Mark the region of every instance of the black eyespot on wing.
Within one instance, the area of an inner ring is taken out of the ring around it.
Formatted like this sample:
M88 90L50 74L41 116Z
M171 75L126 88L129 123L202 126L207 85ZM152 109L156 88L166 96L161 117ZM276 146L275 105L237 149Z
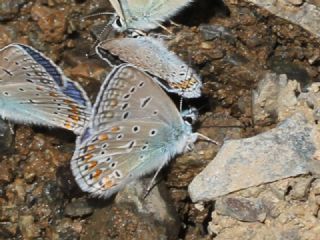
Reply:
M157 134L157 130L155 129L151 129L149 133L149 136L155 136Z
M145 84L142 80L138 85L139 88L143 87Z
M128 103L124 103L121 108L121 110L125 110L129 105Z
M121 140L123 138L123 134L118 134L116 137L117 140Z
M129 115L129 112L125 112L123 115L123 119L127 119Z
M135 142L133 141L131 141L129 145L129 149L133 149L131 148L133 147Z
M121 178L122 176L121 172L119 170L115 170L114 173L116 177L117 178Z
M113 162L109 164L109 167L113 169L114 168L116 167L116 162Z
M141 108L144 108L151 100L153 98L149 96L149 97L146 98L142 100L141 105L140 104Z
M123 97L124 100L128 100L130 98L130 94L128 93L129 94L125 94Z
M146 150L148 148L149 144L147 143L145 143L141 148L141 150Z
M131 87L130 91L128 92L133 93L134 93L136 89L135 87Z
M138 126L133 126L132 128L132 132L135 133L136 133L140 131L140 127Z

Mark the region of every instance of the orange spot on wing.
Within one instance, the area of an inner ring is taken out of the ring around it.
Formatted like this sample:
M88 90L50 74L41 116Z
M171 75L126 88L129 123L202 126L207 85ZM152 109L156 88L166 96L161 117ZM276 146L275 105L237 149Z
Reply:
M108 189L114 186L115 185L114 181L109 178L110 177L104 177L103 180L103 187L106 189Z
M97 166L97 162L95 161L93 161L89 163L89 168L90 170Z
M95 145L91 145L87 147L88 152L89 151L92 151L96 149Z
M64 125L65 128L71 130L72 128L72 126L70 122L68 120Z
M84 154L84 159L87 160L91 159L93 156L93 154L86 154L85 156Z
M104 133L102 135L101 133L98 137L99 140L104 141L109 139L109 138L108 134Z
M111 129L111 133L112 131L114 133L119 131L120 129L120 127L112 127Z
M54 97L58 97L58 94L53 92L51 92L50 91L49 96Z
M102 174L102 170L99 169L95 171L93 175L93 178L97 178Z

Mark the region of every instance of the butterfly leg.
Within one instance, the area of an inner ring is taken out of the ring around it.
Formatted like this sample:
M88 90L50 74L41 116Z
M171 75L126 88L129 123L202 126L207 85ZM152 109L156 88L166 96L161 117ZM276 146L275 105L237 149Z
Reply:
M161 24L157 22L155 23L161 28L167 32L171 35L174 33L166 27Z
M158 39L171 40L173 39L173 35L168 35L157 33L150 33L147 35Z
M165 166L166 162L165 160L163 163L157 170L149 184L147 188L143 197L143 199L145 199L155 185L155 181L159 173L164 166Z
M170 24L171 24L177 27L181 28L182 26L182 25L175 22L171 20L169 20Z
M220 144L220 143L202 134L198 132L196 133L198 138L203 138L201 139L215 144L219 146Z

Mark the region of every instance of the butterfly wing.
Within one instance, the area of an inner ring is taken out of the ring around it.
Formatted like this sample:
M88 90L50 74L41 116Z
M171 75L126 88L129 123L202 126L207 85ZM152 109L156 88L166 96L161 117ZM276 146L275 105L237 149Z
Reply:
M162 42L150 37L140 37L138 38L124 38L107 40L102 42L97 46L96 51L101 58L109 62L106 56L109 54L119 57L122 61L130 63L138 67L165 81L158 80L159 82L167 91L176 93L185 97L190 98L200 97L202 84L200 78L191 67L186 64L172 52L168 50Z
M0 50L0 115L4 118L21 123L25 123L55 127L65 128L73 131L78 134L82 132L84 127L90 116L91 106L87 96L80 85L64 76L62 72L52 61L36 50L28 46L20 44L12 44Z
M109 0L112 6L115 10L117 15L122 19L125 19L125 16L123 15L123 11L122 7L121 2L120 0Z
M71 162L71 168L80 187L95 196L107 197L116 192L129 182L164 165L174 155L183 151L192 133L190 126L186 126L172 101L150 77L131 65L122 65L110 73L102 86L94 107L91 126L87 128L84 135L78 138L76 150Z
M123 17L129 28L137 29L142 30L148 30L159 27L161 22L165 21L174 15L184 7L191 3L194 0L173 0L175 1L169 0L119 0L120 4L122 5L124 14Z

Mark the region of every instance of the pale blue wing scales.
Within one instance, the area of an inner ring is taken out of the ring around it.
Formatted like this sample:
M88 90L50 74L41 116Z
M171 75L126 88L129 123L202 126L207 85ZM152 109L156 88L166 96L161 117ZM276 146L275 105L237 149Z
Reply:
M122 65L109 74L101 88L94 107L94 113L92 117L92 123L83 136L78 138L76 150L71 162L71 168L78 184L83 190L100 197L107 197L116 192L129 182L145 174L162 166L174 155L183 151L191 133L191 126L186 126L172 101L163 91L149 76L130 65ZM121 107L128 102L130 106L124 110L117 108L117 104ZM128 118L123 118L123 113L130 112ZM107 116L111 112L113 116L110 120ZM144 99L148 99L152 97L146 104ZM155 109L157 114L152 116Z
M138 71L133 65L123 64L112 71L107 77L100 89L96 102L93 107L92 121L92 127L98 131L104 129L104 127L113 122L118 121L134 119L157 119L165 122L182 121L179 113L174 104L156 83L147 75L141 71Z
M125 9L125 17L127 17L126 21L129 28L137 29L142 30L148 30L159 27L161 23L167 20L174 15L184 7L190 4L194 0L173 0L175 1L169 0L120 0Z
M71 163L71 167L77 181L82 189L89 192L93 195L107 197L116 192L129 182L158 168L167 162L170 158L171 154L175 154L174 148L176 142L161 142L161 139L169 139L166 135L170 135L170 128L166 124L153 122L143 122L129 121L124 124L121 122L113 124L107 130L102 132L98 135L93 135L78 147ZM134 134L131 130L138 125L144 128ZM150 136L150 132L156 129L158 131L154 136ZM118 132L114 132L111 128L117 128L123 126Z
M96 51L101 58L109 62L104 53L109 53L121 59L122 61L130 63L148 72L153 75L163 80L158 80L160 85L170 92L173 92L188 98L200 97L202 84L201 80L194 70L186 64L172 52L167 49L162 42L150 37L140 37L138 38L129 38L113 39L102 42L97 46Z
M62 127L73 131L78 134L81 133L90 115L91 105L84 91L77 83L73 82L64 76L61 71L54 63L39 52L29 46L18 44L12 44L0 50L0 113L1 116L10 120L21 123L27 123L55 127Z

